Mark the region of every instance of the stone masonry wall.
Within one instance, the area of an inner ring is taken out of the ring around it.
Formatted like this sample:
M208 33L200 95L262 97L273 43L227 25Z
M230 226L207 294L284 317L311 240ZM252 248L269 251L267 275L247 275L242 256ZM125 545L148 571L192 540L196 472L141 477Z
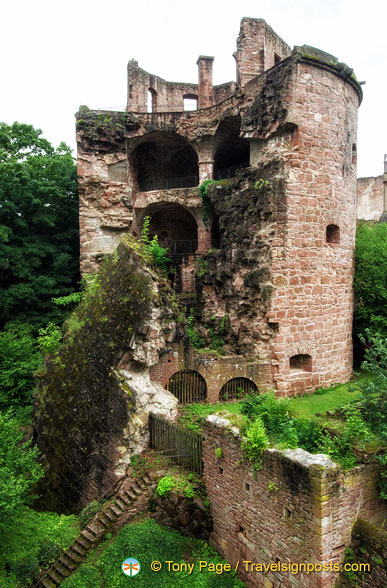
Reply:
M213 520L213 532L210 538L211 545L235 567L239 560L238 574L248 587L315 588L333 588L338 572L333 570L341 565L345 547L349 545L352 525L359 516L374 522L381 522L386 513L384 504L378 499L375 466L371 465L360 466L351 472L345 473L326 456L310 454L300 449L280 451L272 449L264 451L262 469L256 473L244 462L237 428L232 430L230 422L214 415L207 418L203 456L205 482ZM263 573L249 569L243 561L265 564L282 564L321 563L322 570L312 573L302 572L296 575L286 571L270 571ZM214 451L218 448L222 448L222 458L216 458Z
M289 395L337 382L347 381L352 375L352 335L353 293L352 288L354 257L356 201L356 166L352 160L352 145L356 143L358 95L350 85L327 69L310 64L305 56L293 73L284 101L291 108L292 120L298 125L298 145L287 154L287 172L286 197L287 207L285 246L274 250L273 281L281 285L274 290L270 318L279 324L279 331L273 338L273 359L278 371L274 377L277 389L284 394ZM290 357L298 355L310 356L311 370L291 369ZM330 243L326 233L329 225L337 226L339 234L337 239Z
M384 208L384 192L383 175L376 177L371 177L359 178L357 181L357 219L373 220L378 221L382 215Z

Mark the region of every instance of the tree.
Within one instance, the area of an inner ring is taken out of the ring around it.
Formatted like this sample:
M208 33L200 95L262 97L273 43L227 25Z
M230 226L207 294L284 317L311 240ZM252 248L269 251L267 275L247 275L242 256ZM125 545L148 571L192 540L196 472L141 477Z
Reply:
M63 310L52 302L53 297L62 296L74 290L79 279L78 266L79 254L77 189L76 184L76 168L69 148L63 143L55 150L47 140L41 137L41 131L28 125L15 122L12 126L0 122L0 329L10 323L28 322L37 328L62 319Z
M358 227L357 231L355 257L356 264L354 281L355 297L354 332L357 335L368 329L385 337L387 337L387 223L361 222Z

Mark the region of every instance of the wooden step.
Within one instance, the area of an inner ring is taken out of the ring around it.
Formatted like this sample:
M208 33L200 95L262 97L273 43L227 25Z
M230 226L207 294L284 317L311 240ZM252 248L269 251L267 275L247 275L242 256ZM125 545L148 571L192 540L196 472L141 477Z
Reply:
M52 581L55 585L59 585L63 579L54 569L52 569L48 571L47 574L48 579Z
M137 496L139 496L143 494L143 491L137 486L133 483L132 484L130 488L130 492L131 491Z
M45 588L53 588L54 585L55 587L55 584L46 577L44 577L40 580L40 584Z
M71 574L71 571L64 566L62 563L62 566L58 560L53 568L55 572L60 574L63 578L65 578Z
M68 551L69 551L69 557L77 564L78 564L83 561L84 557L82 553L82 555L76 551L71 547Z
M75 542L81 546L87 551L89 550L91 544L90 541L85 538L82 538L82 535L81 535L76 538Z
M106 518L105 513L101 513L99 514L98 523L99 523L106 527L110 526L111 522L111 521L107 516Z
M84 529L81 533L80 537L84 537L90 544L94 543L97 539L97 537L86 529Z
M75 541L71 546L71 550L75 552L77 554L83 559L87 553L88 550L82 545L76 542L78 541L76 539Z
M64 566L71 572L73 572L76 568L75 562L72 560L67 556L65 557L66 554L62 554L62 555L58 561L59 562Z
M137 495L133 492L131 491L131 487L129 490L125 491L125 494L131 502L137 500Z

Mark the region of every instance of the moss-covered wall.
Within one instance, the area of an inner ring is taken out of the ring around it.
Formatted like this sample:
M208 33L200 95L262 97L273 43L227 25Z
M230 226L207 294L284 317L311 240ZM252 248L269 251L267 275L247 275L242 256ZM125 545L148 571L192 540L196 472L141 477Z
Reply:
M100 494L116 480L115 466L119 457L117 449L123 442L125 428L135 415L130 388L116 367L124 356L137 371L145 370L158 360L158 350L167 346L166 339L173 340L175 327L166 281L155 273L142 255L134 238L128 236L123 238L118 249L102 267L96 280L75 312L67 320L63 342L57 353L47 358L42 372L35 403L35 427L37 442L45 461L46 475L39 490L46 508L67 510L81 505Z

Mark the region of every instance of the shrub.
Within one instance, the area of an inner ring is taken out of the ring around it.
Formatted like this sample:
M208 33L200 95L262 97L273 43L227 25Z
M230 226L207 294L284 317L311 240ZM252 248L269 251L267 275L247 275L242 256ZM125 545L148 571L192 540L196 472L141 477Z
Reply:
M39 563L42 567L47 567L53 563L57 560L61 553L61 549L60 545L56 542L49 539L45 539L45 540L41 542L37 555Z
M159 496L164 496L166 495L175 487L176 483L176 479L175 477L170 475L165 476L159 480L158 485L156 491Z
M246 430L245 437L242 442L242 449L245 456L252 464L255 469L260 469L262 462L262 452L268 445L268 439L266 434L265 427L261 419L257 417Z

